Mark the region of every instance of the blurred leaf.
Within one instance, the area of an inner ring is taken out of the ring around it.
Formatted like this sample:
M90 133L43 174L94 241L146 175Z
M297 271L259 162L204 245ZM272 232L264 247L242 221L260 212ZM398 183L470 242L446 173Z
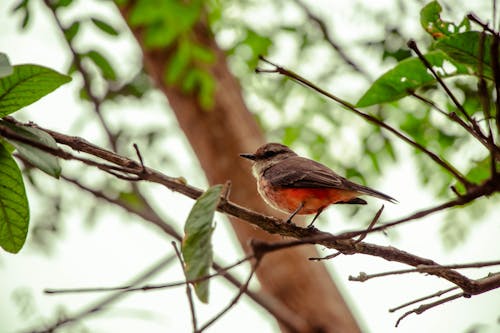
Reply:
M112 36L118 36L119 34L119 32L113 27L109 24L103 21L96 18L91 18L92 23L99 29L104 32Z
M34 166L48 174L58 179L61 173L61 169L58 158L44 151L34 147L29 144L13 140L8 141L16 148L20 155L24 157ZM39 129L25 126L17 126L8 122L1 121L0 125L8 127L19 135L40 143L52 148L57 149L58 147L56 141L47 133Z
M52 5L54 8L67 7L72 4L73 0L58 0L54 2L53 3Z
M153 87L150 77L143 71L141 71L136 75L129 81L118 87L110 86L104 99L114 99L118 97L126 97L130 96L134 97L139 98L143 97L146 92L150 91Z
M105 79L113 81L117 79L116 73L109 61L100 53L94 50L88 51L90 52L85 53L85 56L91 59L94 63L100 70L102 74Z
M156 48L169 46L176 38L189 31L198 19L201 12L203 1L196 1L184 2L180 0L152 2L149 0L139 0L135 2L130 14L129 23L133 27L143 26L145 33L144 44L150 48Z
M13 72L13 67L12 67L6 54L0 52L0 78L11 75Z
M218 204L223 185L215 185L208 189L196 202L193 206L184 226L184 238L182 244L182 252L186 267L185 267L188 280L196 279L208 275L213 259L213 251L211 241L212 233L214 229L213 224L213 217ZM209 292L209 279L194 284L196 293L200 301L208 304Z
M376 80L360 99L357 103L357 107L364 107L393 101L409 95L409 92L428 85L434 84L436 81L426 68L418 58L409 58L400 62L392 69L388 71ZM441 77L445 78L461 74L467 74L469 70L463 65L458 63L447 56L444 52L438 51L433 51L428 53L425 57Z
M209 110L213 107L214 103L215 84L215 80L212 75L205 71L195 68L191 68L188 72L185 78L182 83L182 89L186 92L197 92L198 101L204 110Z
M10 143L5 139L1 137L0 138L0 145L4 145L3 146L11 155L15 150L16 148Z
M22 21L21 26L23 29L26 28L29 22L30 17L29 6L29 0L21 0L18 5L13 8L12 12L14 13L19 11L22 13L23 17Z
M480 59L479 55L480 43L480 32L473 31L457 34L447 38L443 38L437 41L434 45L435 48L443 51L450 57L456 61L469 66L475 73L478 73L478 64L480 60L483 64L483 74L485 78L492 79L493 75L491 65L491 52L490 52L493 39L491 35L485 35L484 42L484 46L483 59Z
M124 202L128 205L139 211L145 208L144 202L142 200L140 196L133 192L120 192L118 198L120 200Z
M51 69L36 65L25 64L13 66L13 73L0 79L0 117L3 117L15 111L36 101L54 90L63 84L71 81L71 77L59 73Z
M201 62L209 64L213 63L216 60L215 55L212 50L206 47L200 45L194 44L193 43L191 49L192 57L195 59Z
M28 230L29 222L29 207L27 198L21 173L15 161L6 149L0 144L0 188L3 188L0 192L0 246L5 250L12 253L18 253L23 246L25 242Z
M72 23L70 27L64 30L64 34L66 39L70 42L72 41L78 32L80 27L80 22L78 21L76 21Z
M165 77L167 84L173 84L178 81L187 68L191 60L191 45L187 39L180 39L178 44L170 60L168 65L165 69L166 74Z
M459 32L464 32L470 30L470 23L468 19L464 18L462 22L458 26L453 23L442 20L440 15L442 11L442 8L438 1L432 1L423 8L420 13L420 22L425 31L427 31L433 38L438 39L446 36L450 36Z

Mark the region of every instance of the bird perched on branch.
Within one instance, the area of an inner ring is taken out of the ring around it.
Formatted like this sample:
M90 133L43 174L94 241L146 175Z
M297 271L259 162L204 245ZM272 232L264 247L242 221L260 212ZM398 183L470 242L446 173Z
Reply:
M308 158L298 156L295 152L288 147L278 143L269 143L262 146L253 154L246 153L239 156L253 161L252 171L257 180L258 192L269 205L281 211L291 213L286 222L291 223L294 215L316 214L308 227L312 227L314 222L325 208L332 204L338 203L353 204L366 204L365 200L358 197L362 195L368 195L394 203L398 201L394 198L365 186L354 183L340 176L326 166Z

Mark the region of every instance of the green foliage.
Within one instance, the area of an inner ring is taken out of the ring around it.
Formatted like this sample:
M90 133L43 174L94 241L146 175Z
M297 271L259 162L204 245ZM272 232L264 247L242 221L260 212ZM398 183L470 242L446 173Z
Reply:
M13 73L0 79L0 117L5 116L15 111L36 101L54 90L63 84L68 82L72 79L65 75L59 73L51 69L37 65L26 64L13 66Z
M138 0L134 5L131 11L129 21L130 25L134 27L140 26L144 28L144 42L146 47L153 48L157 48L169 46L181 35L189 32L197 21L201 13L203 1L199 0L186 2L182 1L159 1L153 2L149 0Z
M50 154L32 146L32 145L13 140L8 140L17 150L21 156L34 166L48 174L58 179L61 173L61 169L58 158ZM47 133L36 128L24 126L20 127L4 121L0 121L0 125L8 127L19 135L31 140L38 142L46 146L57 149L58 147L56 141Z
M438 1L432 1L423 8L420 13L420 21L421 25L432 37L437 39L441 38L445 36L451 36L457 33L461 32L470 31L470 24L469 19L465 18L457 25L452 22L448 22L441 19L442 8Z
M65 38L70 42L72 42L74 38L77 34L79 30L81 25L80 21L76 21L72 23L69 28L65 29L64 32Z
M195 94L201 107L206 110L212 109L214 104L215 82L209 69L215 60L215 55L212 50L202 44L194 38L192 30L196 22L200 20L201 14L207 3L201 0L186 2L178 0L168 1L162 1L155 3L145 0L138 0L132 7L129 19L129 24L134 27L141 27L144 37L144 46L151 49L169 47L172 53L164 72L164 79L167 84L180 87L187 93ZM217 7L210 6L213 11Z
M184 226L184 237L182 245L182 252L186 267L185 268L187 277L190 281L208 275L213 259L213 253L211 241L212 233L214 229L213 224L213 217L219 201L222 189L222 185L215 185L208 189L196 202L193 206ZM207 303L209 296L209 279L194 284L196 293L201 302Z
M91 50L84 54L84 56L85 56L92 60L93 63L98 67L101 72L101 73L105 79L114 81L118 78L114 69L110 63L100 52L93 50Z
M357 107L364 107L394 101L406 96L416 89L434 84L436 80L418 58L407 58L399 63L376 80L368 90L357 102ZM442 51L433 51L424 56L442 77L449 77L468 73L467 67L462 64L455 61L449 57Z
M482 64L484 77L491 80L493 76L491 66L491 46L493 39L491 35L484 35L483 55L481 60L480 53L481 33L476 31L469 31L438 40L434 45L434 47L443 51L450 57L456 61L469 67L470 70L469 74L479 74L478 66L481 61Z
M16 163L10 154L3 145L0 145L0 246L5 250L12 253L16 253L20 251L25 242L28 230L29 222L29 208L21 173Z
M106 22L96 18L91 18L91 22L99 29L109 35L113 36L117 36L120 34L119 33L116 29Z

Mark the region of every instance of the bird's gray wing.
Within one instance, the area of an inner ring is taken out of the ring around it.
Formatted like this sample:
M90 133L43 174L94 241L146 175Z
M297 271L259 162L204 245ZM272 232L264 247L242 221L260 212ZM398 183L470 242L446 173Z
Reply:
M397 201L389 196L365 186L354 183L337 174L327 167L317 162L299 156L295 156L286 159L264 171L264 176L270 181L271 185L286 188L333 188L357 192L375 197L392 202Z

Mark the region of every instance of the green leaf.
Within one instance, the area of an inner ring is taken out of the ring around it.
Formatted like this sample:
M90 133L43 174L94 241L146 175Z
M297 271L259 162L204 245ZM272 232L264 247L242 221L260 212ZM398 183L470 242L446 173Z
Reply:
M10 64L9 60L6 54L0 52L0 78L11 75L13 72L13 68Z
M448 38L444 38L438 41L434 45L435 48L444 51L448 56L456 61L469 66L473 72L478 73L478 64L481 60L483 64L483 74L485 78L492 79L493 75L491 65L491 45L493 41L491 35L485 35L484 42L483 59L480 59L480 32L473 31L463 33L454 35Z
M71 81L71 77L59 73L51 69L36 65L26 64L13 66L13 73L0 79L0 117L3 117L13 112L38 100L63 84Z
M214 213L217 207L222 189L222 185L215 185L208 189L196 202L193 206L184 226L184 238L182 244L182 252L186 267L185 267L188 280L196 279L208 275L213 259L213 253L211 239L213 228L213 219ZM209 292L209 279L194 284L195 291L200 301L208 304Z
M44 151L25 143L13 140L8 141L16 148L19 153L34 166L48 174L58 179L61 173L61 169L58 158ZM7 126L18 134L29 139L40 143L52 148L58 149L56 141L47 133L39 129L25 126L20 127L6 122L1 122L1 124Z
M357 103L357 107L364 107L393 101L409 95L410 92L422 87L433 84L437 81L422 63L419 59L414 57L406 59L400 62L392 69L388 71L376 80L360 99ZM425 57L440 76L444 78L462 74L469 74L467 67L455 61L446 55L444 52L438 50L427 53Z
M76 21L72 23L70 27L64 30L64 34L66 39L71 42L74 38L78 32L80 27L80 22L78 21Z
M23 246L25 242L28 230L29 222L29 207L27 198L21 173L19 168L14 160L7 150L0 144L0 246L5 250L12 253L18 253Z
M112 81L116 80L116 73L112 66L106 58L100 53L94 50L92 50L86 53L85 52L85 56L91 59L94 63L100 70L104 78Z
M91 18L92 23L99 29L104 32L112 36L118 36L119 34L119 32L113 27L107 23L101 20L95 18Z
M459 32L464 32L470 30L470 23L468 19L464 18L458 26L453 23L442 20L441 17L442 8L438 1L432 1L423 8L420 13L420 22L423 28L434 38L438 39L446 36L450 36Z

